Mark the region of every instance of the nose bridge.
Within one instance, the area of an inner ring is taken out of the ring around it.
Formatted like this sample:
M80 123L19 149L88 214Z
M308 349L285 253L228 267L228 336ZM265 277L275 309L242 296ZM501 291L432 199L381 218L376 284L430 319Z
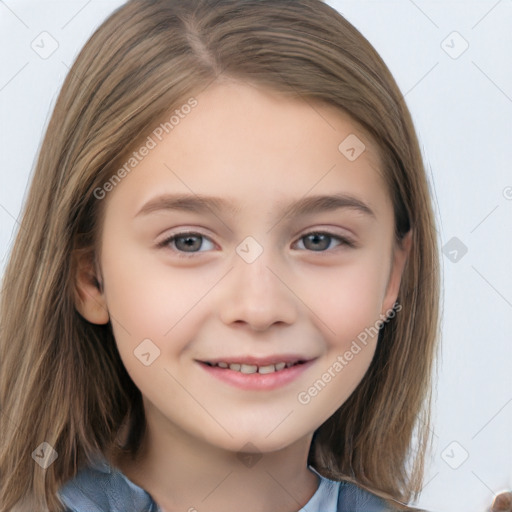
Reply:
M276 266L275 260L272 256L272 251L266 249L252 261L247 261L242 257L238 256L235 260L235 266L234 270L237 280L240 285L245 287L244 294L256 299L261 295L269 299L270 292L274 296L278 293L277 288L276 278L270 269Z
M258 302L260 309L265 302L269 303L276 299L278 295L282 295L282 290L278 290L280 284L282 285L270 269L274 268L279 266L277 262L278 258L274 250L265 243L265 246L260 244L254 237L250 236L245 239L237 246L236 251L237 255L234 259L234 276L240 288L240 298L247 301L249 299L255 302L254 307Z
M279 256L274 249L265 247L253 237L248 236L236 248L236 254L233 259L233 269L230 274L221 306L221 316L224 323L243 322L249 324L256 329L264 329L277 322L293 323L296 312L296 306L293 295L282 281L283 277L279 276L283 267Z

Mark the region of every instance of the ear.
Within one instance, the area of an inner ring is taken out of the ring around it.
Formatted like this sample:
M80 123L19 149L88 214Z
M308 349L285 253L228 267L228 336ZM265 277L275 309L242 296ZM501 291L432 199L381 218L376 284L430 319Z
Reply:
M383 311L381 312L383 316L393 308L398 296L402 276L412 245L412 229L403 237L400 243L395 245L393 252L393 259L383 304Z
M80 315L88 321L95 324L106 324L109 320L109 315L102 285L102 280L96 265L93 253L90 251L86 253L83 252L75 254L74 258L75 280L75 306Z

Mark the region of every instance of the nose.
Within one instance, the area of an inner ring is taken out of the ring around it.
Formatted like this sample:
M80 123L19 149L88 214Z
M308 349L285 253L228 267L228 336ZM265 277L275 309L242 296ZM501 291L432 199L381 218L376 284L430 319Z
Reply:
M293 287L286 279L287 274L283 269L283 265L277 266L276 259L272 257L270 250L265 250L256 260L249 263L236 254L233 260L234 267L225 278L220 296L219 312L222 322L228 325L244 325L255 331L265 331L275 324L290 325L296 321L298 310L298 300L292 291Z

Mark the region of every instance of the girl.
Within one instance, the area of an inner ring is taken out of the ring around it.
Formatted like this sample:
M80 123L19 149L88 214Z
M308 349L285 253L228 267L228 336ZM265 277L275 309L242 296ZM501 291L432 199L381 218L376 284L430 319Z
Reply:
M0 448L0 510L101 511L330 511L413 510L406 503L418 498L429 439L431 376L437 347L439 288L436 232L426 177L411 117L390 72L370 44L339 13L317 0L131 0L113 13L84 46L63 86L43 143L19 231L3 281L1 319L0 426L4 441Z

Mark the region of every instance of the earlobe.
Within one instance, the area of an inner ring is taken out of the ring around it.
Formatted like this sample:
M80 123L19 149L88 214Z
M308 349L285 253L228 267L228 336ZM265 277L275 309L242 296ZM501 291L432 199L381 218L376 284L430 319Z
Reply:
M90 253L77 256L75 262L75 307L82 317L88 321L95 324L106 324L109 320L109 315L100 276L94 264L94 259Z
M403 238L400 245L396 245L390 274L383 303L383 310L381 313L386 316L393 307L398 297L402 275L412 248L412 228Z

